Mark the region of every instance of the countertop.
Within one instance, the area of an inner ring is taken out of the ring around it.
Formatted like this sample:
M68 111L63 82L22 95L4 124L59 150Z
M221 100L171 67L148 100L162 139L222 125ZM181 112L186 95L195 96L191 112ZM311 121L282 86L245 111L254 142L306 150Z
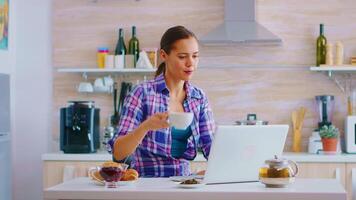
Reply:
M320 162L327 163L331 162L336 163L334 162L347 163L356 163L356 154L346 154L328 155L324 155L304 153L296 153L286 152L282 154L283 158L292 160L298 162L313 162L311 163ZM45 161L102 161L107 161L112 159L112 155L106 152L101 152L90 154L65 154L61 152L57 152L53 153L47 153L42 155L42 160ZM198 162L202 161L206 161L202 154L198 154L194 161Z
M300 199L317 200L321 199L326 200L346 200L346 193L342 186L337 180L331 179L298 179L292 184L285 188L267 188L262 184L258 182L250 183L220 184L216 185L203 185L200 187L187 189L179 188L177 183L172 182L167 178L140 178L134 185L119 186L119 188L110 189L94 184L88 177L83 177L71 180L44 190L44 197L46 200L53 199L106 199L113 199L122 200L126 199L137 200L170 200L193 199L198 199L211 200L215 199L234 200L263 200L267 199L282 200L292 200Z

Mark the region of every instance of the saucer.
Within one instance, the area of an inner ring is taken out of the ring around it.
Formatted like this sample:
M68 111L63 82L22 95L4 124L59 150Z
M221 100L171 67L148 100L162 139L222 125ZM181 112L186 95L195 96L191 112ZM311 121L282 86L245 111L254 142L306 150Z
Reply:
M205 184L200 183L198 184L183 184L179 183L178 182L177 187L187 189L191 189L203 187Z

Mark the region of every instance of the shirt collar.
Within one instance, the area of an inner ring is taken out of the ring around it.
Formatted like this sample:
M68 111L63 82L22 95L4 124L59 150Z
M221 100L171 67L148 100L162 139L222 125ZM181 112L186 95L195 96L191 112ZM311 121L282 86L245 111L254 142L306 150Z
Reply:
M157 92L165 94L168 94L169 92L165 81L164 74L162 73L159 75L154 79L156 87ZM186 81L184 85L184 88L186 92L188 100L190 98L195 98L200 99L201 97L200 93L191 85L189 81Z

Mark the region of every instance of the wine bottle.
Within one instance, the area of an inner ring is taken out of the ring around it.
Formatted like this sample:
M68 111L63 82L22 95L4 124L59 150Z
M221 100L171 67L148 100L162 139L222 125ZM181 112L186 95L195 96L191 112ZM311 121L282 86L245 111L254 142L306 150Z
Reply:
M316 48L316 65L319 66L322 64L325 64L326 60L326 48L327 40L325 36L324 35L324 25L322 24L320 24L320 33L318 39L317 37Z
M129 50L128 54L129 54L133 55L134 63L134 67L136 67L136 64L139 57L139 41L137 37L136 36L136 27L134 26L132 26L132 36L129 42Z
M121 28L120 27L119 32L118 40L115 50L115 55L124 55L128 52L127 51L124 40L123 29Z

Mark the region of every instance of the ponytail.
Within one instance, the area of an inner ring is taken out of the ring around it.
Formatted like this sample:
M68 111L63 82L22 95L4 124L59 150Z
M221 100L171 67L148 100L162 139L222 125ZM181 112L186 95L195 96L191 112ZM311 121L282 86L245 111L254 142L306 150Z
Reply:
M162 62L158 67L155 74L155 77L159 76L161 73L165 73L165 69L166 67L165 62Z

